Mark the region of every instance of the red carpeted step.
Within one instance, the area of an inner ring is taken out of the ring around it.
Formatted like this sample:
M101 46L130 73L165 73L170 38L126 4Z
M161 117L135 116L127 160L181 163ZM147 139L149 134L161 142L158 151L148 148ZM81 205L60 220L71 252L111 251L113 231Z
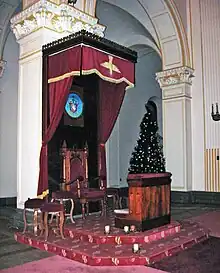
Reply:
M163 239L156 241L140 244L140 251L137 255L132 253L132 245L124 244L98 244L87 241L83 241L79 238L67 238L64 240L58 238L51 234L49 241L45 243L41 237L35 237L31 232L24 235L20 233L15 233L15 239L19 242L68 258L88 265L99 266L134 265L148 265L164 258L165 257L170 256L177 252L189 247L203 240L207 239L208 235L206 230L195 224L183 226L183 231Z
M124 231L116 228L114 228L114 217L106 219L107 218L100 219L100 216L89 216L86 220L78 219L75 224L66 225L65 230L65 236L72 238L76 238L80 239L85 242L100 244L125 244L142 243L146 243L159 240L161 239L177 233L180 231L180 223L175 221L171 222L171 224L143 232L134 232L127 234L124 233ZM106 225L111 225L111 232L107 237L104 233L104 229Z

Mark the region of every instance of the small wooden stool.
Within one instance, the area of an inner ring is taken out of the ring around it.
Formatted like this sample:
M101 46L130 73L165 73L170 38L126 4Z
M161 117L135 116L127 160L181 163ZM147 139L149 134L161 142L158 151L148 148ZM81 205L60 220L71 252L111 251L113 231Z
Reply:
M42 236L44 231L44 237L45 241L47 241L49 233L48 217L49 213L56 214L57 219L56 224L56 229L59 229L60 233L62 239L65 239L64 234L64 228L65 212L63 204L58 203L54 203L50 202L51 203L46 203L41 206L41 223L43 227L42 232L41 230L41 234Z
M38 228L39 226L41 230L42 228L41 223L42 222L38 221L39 216L38 214L40 211L41 206L45 203L45 200L41 199L34 198L32 199L28 199L24 204L23 218L24 222L24 226L23 233L25 233L27 229L28 226L33 226L34 231L34 235L37 236ZM26 213L29 210L33 210L34 215L33 217L33 221L32 223L28 223Z

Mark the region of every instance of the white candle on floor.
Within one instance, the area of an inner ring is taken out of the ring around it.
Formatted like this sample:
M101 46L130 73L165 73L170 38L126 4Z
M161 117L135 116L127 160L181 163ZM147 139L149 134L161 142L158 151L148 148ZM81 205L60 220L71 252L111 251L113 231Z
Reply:
M128 226L124 226L124 232L127 233L129 232L129 227Z
M135 253L139 251L139 244L135 243L137 244L133 244L133 252Z
M111 226L107 225L105 227L105 233L108 234L110 233L110 227Z

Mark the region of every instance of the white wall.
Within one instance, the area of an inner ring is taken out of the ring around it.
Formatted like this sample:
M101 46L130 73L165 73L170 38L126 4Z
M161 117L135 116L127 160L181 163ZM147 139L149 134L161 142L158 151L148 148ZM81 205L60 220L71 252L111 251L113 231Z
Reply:
M213 121L210 114L211 112L211 104L217 102L220 104L220 65L220 46L219 42L220 32L220 4L219 0L212 0L211 5L209 0L201 0L201 21L203 58L204 80L205 108L206 118L205 116L206 124L206 148L220 148L220 123Z
M220 68L219 38L220 34L220 6L218 0L208 1L210 0L191 0L192 28L192 41L193 51L192 49L193 64L195 71L195 79L193 79L192 94L193 146L193 190L220 191L220 161L217 160L217 157L220 153L220 122L214 122L211 117L211 104L216 102L220 103L220 82L219 78Z
M7 61L6 68L4 72L3 76L0 80L0 147L0 197L15 197L17 194L17 188L16 184L17 174L17 107L18 99L17 95L18 85L18 64L19 48L14 35L11 31L8 37L6 43L3 54L3 60Z

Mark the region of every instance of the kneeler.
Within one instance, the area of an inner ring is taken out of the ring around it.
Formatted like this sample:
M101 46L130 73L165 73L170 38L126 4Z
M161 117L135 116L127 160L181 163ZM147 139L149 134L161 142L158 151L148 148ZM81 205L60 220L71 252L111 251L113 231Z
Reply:
M62 202L65 200L71 200L71 205L70 214L66 214L66 216L70 216L72 223L74 223L72 216L74 208L74 202L79 201L82 208L82 218L85 219L85 215L89 213L89 202L100 202L102 207L101 214L104 215L106 214L106 193L103 182L104 178L100 177L96 178L99 182L99 188L90 188L88 178L88 166L87 162L88 154L88 148L80 149L68 149L64 142L61 152L63 163L63 174L61 186L61 190L57 192L52 192L52 198L58 200Z

